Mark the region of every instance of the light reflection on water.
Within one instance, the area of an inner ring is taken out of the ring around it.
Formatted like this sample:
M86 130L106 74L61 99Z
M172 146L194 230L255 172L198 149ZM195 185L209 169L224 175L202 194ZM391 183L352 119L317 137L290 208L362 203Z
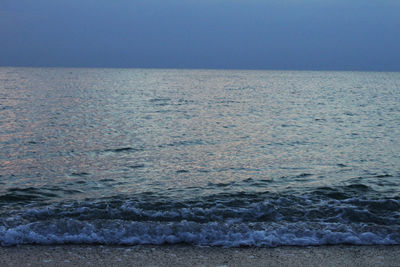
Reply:
M374 194L392 194L399 188L400 160L400 73L249 71L104 69L0 68L0 166L1 194L9 193L11 189L32 187L55 192L44 201L74 200L152 192L178 197L229 192L304 192L323 186L363 184L374 189Z

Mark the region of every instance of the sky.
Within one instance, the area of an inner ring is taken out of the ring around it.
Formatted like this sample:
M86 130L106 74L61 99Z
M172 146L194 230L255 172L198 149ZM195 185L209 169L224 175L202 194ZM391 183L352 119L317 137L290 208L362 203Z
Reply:
M0 66L99 67L156 68L263 69L288 70L343 70L400 71L400 1L396 0L0 0Z

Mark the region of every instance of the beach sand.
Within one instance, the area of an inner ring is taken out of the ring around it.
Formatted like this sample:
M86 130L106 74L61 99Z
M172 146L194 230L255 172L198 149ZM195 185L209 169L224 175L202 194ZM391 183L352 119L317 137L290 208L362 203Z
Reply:
M72 245L50 246L35 246L27 245L14 247L0 247L0 266L400 266L400 246L334 246L300 247L254 248L233 248L211 247L200 247L184 245L148 246L106 246Z

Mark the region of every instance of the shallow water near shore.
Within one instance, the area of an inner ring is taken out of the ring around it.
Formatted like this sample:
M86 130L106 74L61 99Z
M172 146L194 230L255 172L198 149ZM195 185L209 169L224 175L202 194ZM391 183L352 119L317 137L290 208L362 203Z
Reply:
M0 266L7 266L116 266L125 266L134 264L134 266L361 266L398 266L400 251L400 246L312 246L302 247L288 246L273 248L250 247L246 248L201 247L189 245L170 245L156 246L152 245L124 246L59 245L53 246L24 245L11 247L0 247Z
M24 68L0 68L0 244L4 246L22 244L169 244L182 243L211 246L251 246L350 244L400 244L400 73L190 70Z

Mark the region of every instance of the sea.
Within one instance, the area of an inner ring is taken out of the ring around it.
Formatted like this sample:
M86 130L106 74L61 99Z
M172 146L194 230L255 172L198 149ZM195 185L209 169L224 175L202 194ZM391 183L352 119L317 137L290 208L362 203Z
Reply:
M151 245L176 244L233 247L272 247L284 245L309 246L344 244L365 245L381 244L386 245L400 244L400 72L266 71L242 70L120 69L84 68L26 68L0 67L0 246L29 244L50 245L54 244Z

